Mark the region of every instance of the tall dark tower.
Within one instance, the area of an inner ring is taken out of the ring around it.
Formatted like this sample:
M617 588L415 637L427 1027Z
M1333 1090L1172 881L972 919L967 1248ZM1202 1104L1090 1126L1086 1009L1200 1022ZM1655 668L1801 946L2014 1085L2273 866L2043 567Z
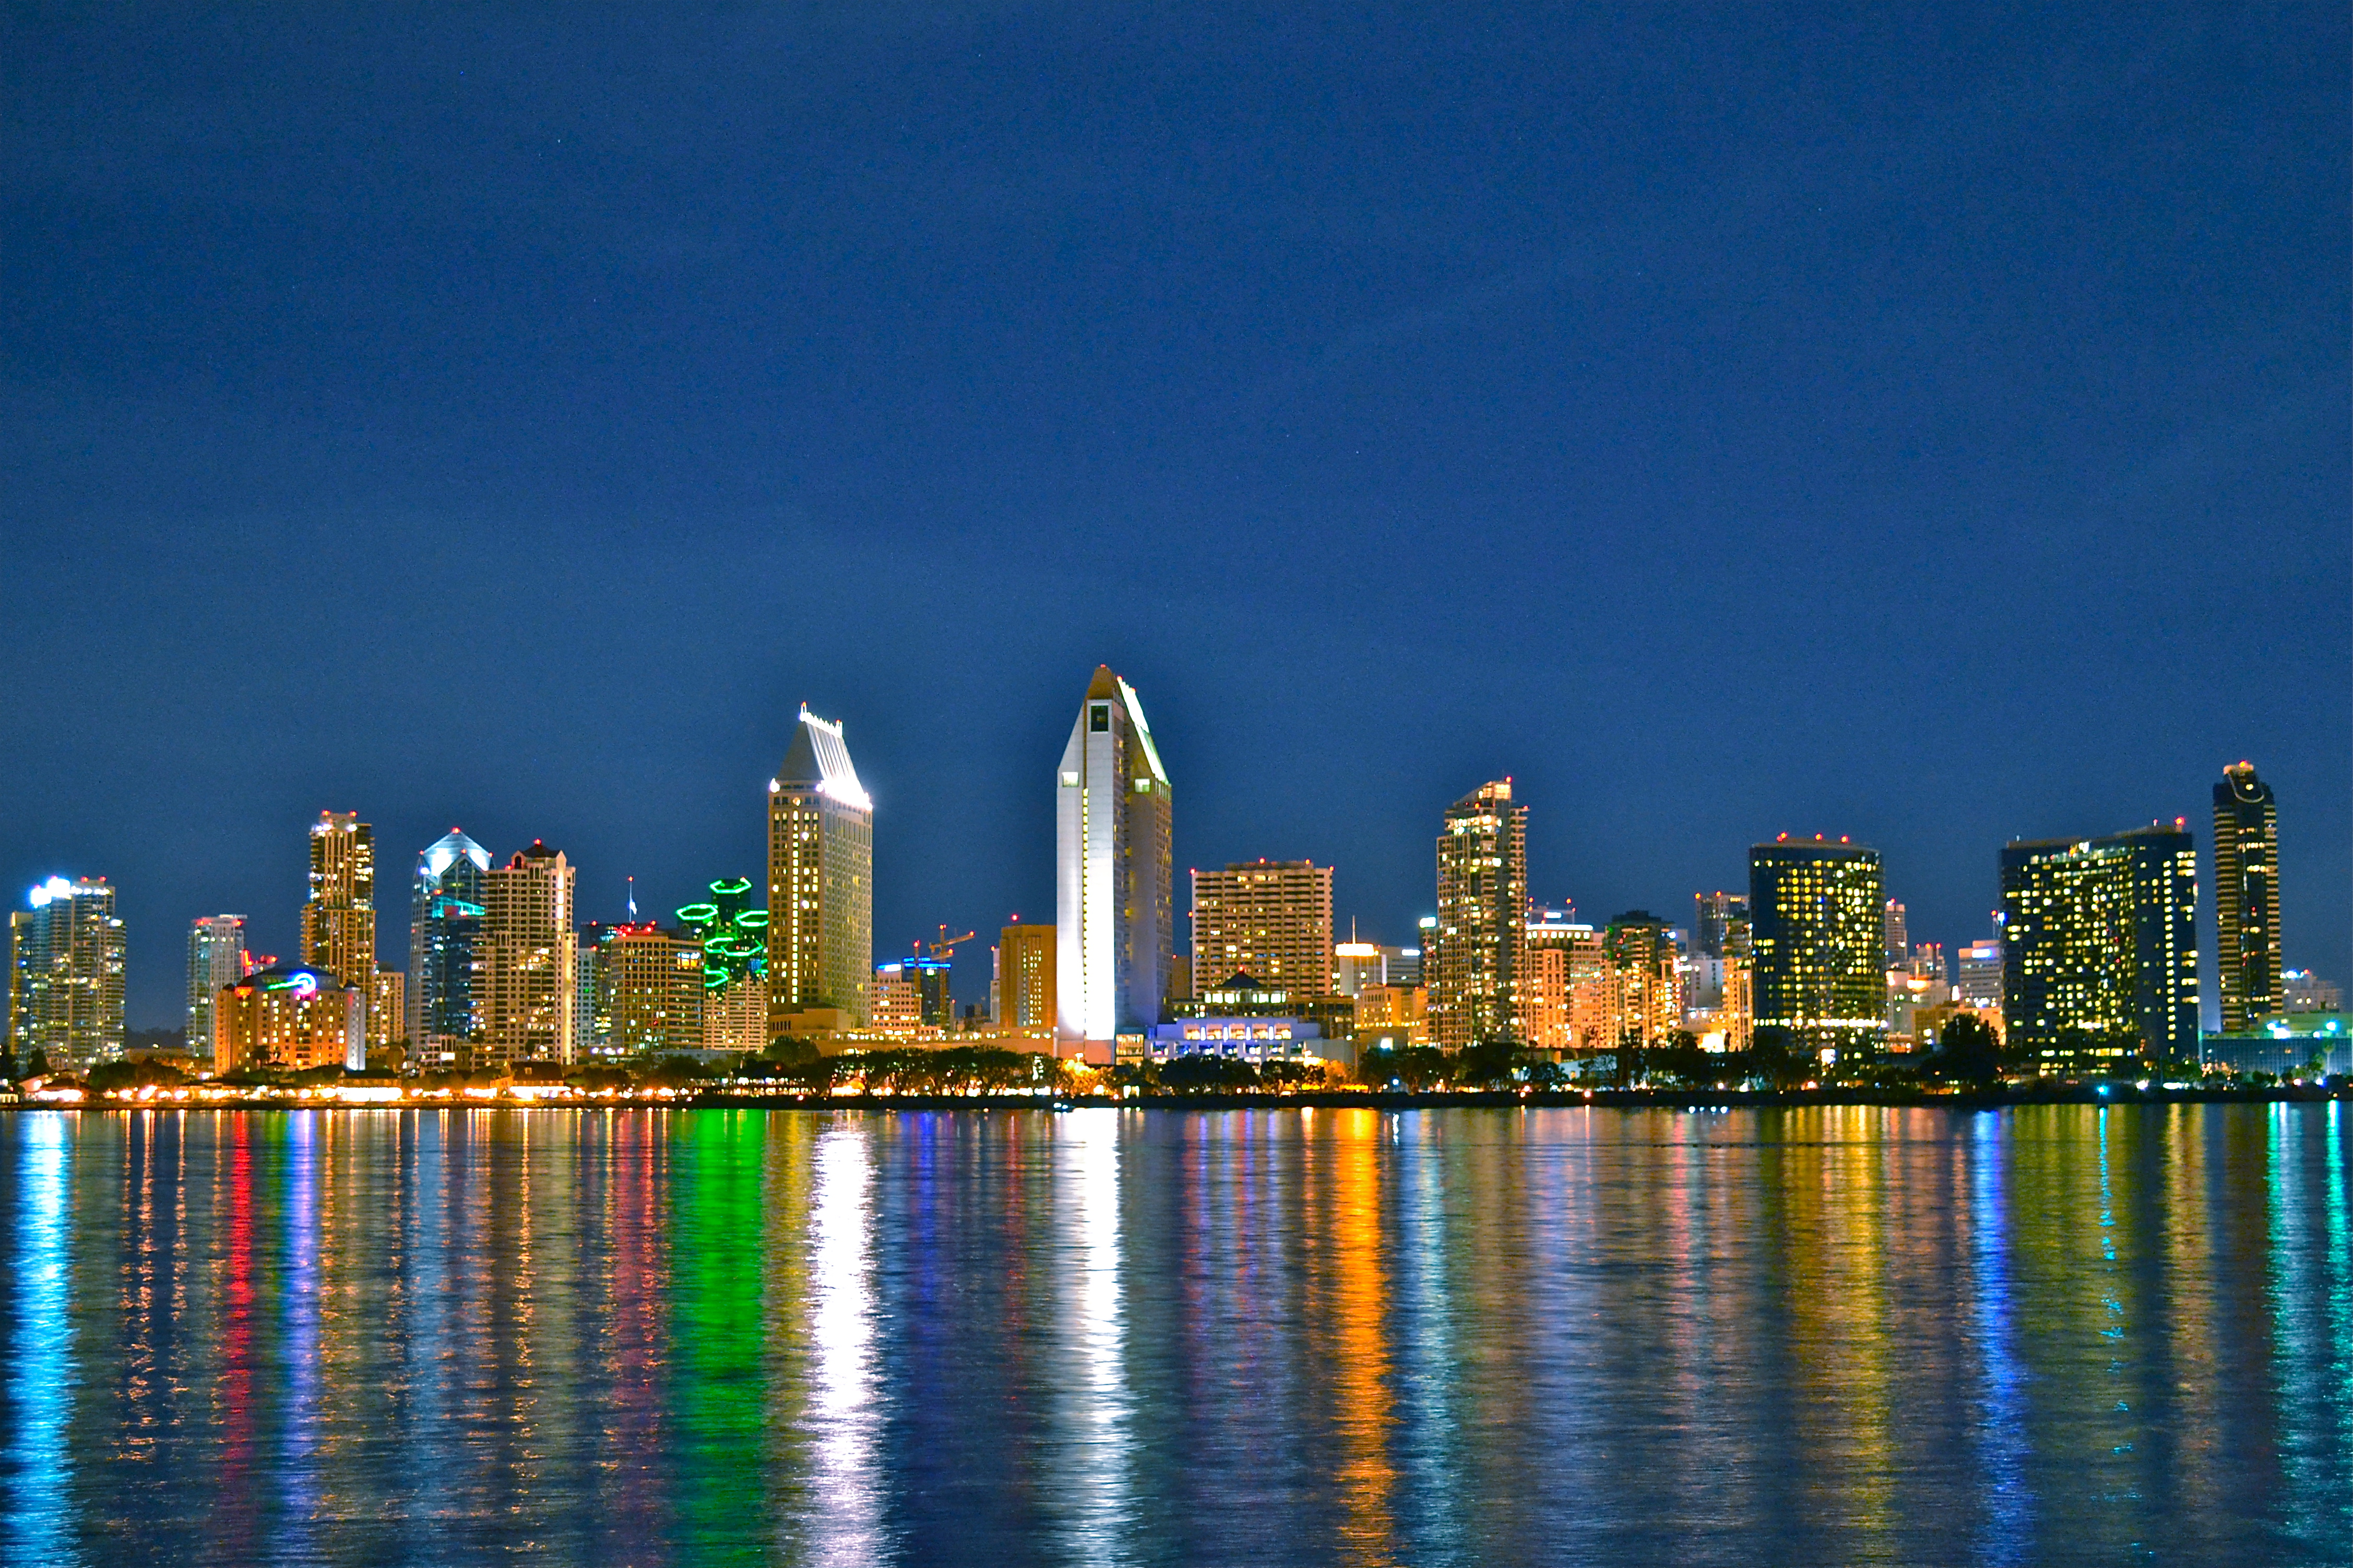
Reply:
M2245 761L2224 769L2224 780L2214 786L2214 860L2221 1027L2227 1035L2251 1031L2263 1016L2284 1010L2276 856L2276 815L2273 788L2259 780L2252 763Z

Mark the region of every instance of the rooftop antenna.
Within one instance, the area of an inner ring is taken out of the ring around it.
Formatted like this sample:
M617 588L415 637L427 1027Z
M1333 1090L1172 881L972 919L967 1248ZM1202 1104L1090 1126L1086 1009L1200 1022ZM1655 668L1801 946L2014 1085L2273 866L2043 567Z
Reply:
M628 886L628 916L630 923L636 923L638 912L634 899L634 876L627 878Z

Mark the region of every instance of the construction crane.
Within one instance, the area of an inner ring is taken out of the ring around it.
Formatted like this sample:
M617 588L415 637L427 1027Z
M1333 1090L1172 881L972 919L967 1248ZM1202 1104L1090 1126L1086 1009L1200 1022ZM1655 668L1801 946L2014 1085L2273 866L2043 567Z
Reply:
M938 928L942 940L930 943L931 956L937 960L951 960L954 947L959 944L975 940L976 932L970 931L952 938L948 937L946 924L941 924Z

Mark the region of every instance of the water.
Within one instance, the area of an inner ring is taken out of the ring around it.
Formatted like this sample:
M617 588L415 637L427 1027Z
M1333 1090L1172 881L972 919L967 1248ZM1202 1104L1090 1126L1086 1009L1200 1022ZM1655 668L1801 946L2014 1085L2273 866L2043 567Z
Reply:
M2353 1551L2353 1107L2306 1105L1920 1110L838 1114L745 1111L23 1112L0 1118L1 1560L24 1563L2347 1563Z

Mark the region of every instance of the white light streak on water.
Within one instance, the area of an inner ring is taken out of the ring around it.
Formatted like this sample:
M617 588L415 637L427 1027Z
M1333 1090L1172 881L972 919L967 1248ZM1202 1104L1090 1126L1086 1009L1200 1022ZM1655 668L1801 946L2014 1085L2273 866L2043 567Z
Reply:
M880 1415L875 1374L874 1289L871 1206L871 1155L865 1129L855 1123L835 1126L823 1134L817 1152L812 1218L814 1258L810 1325L815 1358L808 1417L812 1438L810 1561L819 1564L865 1565L881 1560L884 1554L877 1464Z
M1061 1477L1071 1502L1068 1546L1073 1562L1105 1564L1124 1559L1123 1537L1130 1511L1134 1413L1125 1373L1126 1330L1122 1277L1120 1111L1091 1109L1056 1118L1064 1157L1058 1161L1057 1210L1075 1221L1074 1247L1062 1293L1071 1371L1062 1425L1068 1436Z
M6 1489L5 1531L0 1531L0 1561L52 1567L83 1561L69 1530L69 1505L74 1479L67 1435L76 1377L67 1272L69 1133L62 1112L20 1112L21 1146L16 1222L16 1321L9 1325L8 1406L16 1420L5 1444Z

